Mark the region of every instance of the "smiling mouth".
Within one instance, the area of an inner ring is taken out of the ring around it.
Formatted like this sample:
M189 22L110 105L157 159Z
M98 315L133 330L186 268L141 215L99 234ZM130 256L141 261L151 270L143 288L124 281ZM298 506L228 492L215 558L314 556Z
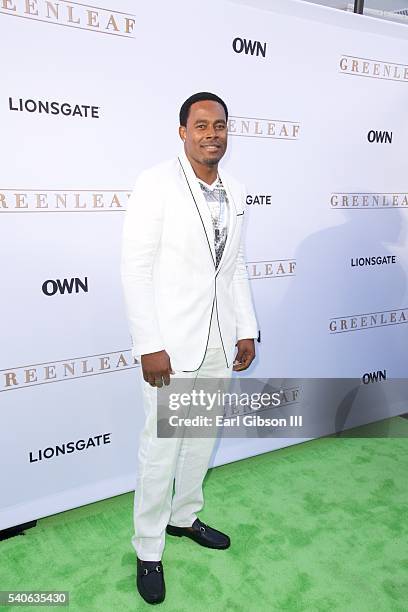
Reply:
M220 149L220 145L216 144L209 144L205 145L200 145L204 148L208 150L216 150Z

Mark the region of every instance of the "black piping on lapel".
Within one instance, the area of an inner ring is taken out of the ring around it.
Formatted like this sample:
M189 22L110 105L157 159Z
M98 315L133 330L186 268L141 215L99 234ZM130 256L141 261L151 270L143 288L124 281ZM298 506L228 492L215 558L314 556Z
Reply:
M211 312L206 345L203 357L199 367L195 371L199 369L204 361L208 345L211 327L211 322L214 312L214 303L216 308L217 323L223 350L224 355L226 362L228 368L229 366L228 361L221 332L219 321L218 312L217 297L216 286L216 282L219 270L218 266L214 279L214 295ZM211 256L215 267L216 265L213 255L204 223L191 187L184 169L182 164L180 158L178 158L179 163L182 169L185 179L187 183L201 221L203 228L207 241ZM190 371L183 371L186 372L192 372Z
M182 164L180 158L178 158L179 163L183 172L184 176L188 186L195 205L200 218L207 241L211 256L213 261L214 267L215 267L216 262L215 262L211 247L205 227L202 217L195 198L189 182L186 174Z

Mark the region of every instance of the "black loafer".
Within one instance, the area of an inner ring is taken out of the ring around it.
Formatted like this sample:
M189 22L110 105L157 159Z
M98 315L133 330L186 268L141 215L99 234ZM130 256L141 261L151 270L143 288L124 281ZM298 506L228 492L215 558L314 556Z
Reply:
M179 536L178 537L184 536L188 537L204 547L215 549L227 549L230 545L230 538L225 534L210 527L203 523L197 518L190 528L178 527L167 524L166 531L169 535Z
M143 561L137 558L137 587L140 594L147 603L154 604L161 603L165 598L165 586L163 568L161 561Z

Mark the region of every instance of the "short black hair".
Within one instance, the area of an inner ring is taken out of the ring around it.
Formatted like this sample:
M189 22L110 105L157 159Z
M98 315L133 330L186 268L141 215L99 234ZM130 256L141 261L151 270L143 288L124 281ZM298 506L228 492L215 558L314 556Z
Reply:
M226 104L220 97L215 94L208 92L199 92L189 97L182 105L180 109L179 117L180 121L180 125L186 127L187 122L190 109L193 104L200 101L213 101L217 102L222 105L224 109L227 121L228 117L228 109Z

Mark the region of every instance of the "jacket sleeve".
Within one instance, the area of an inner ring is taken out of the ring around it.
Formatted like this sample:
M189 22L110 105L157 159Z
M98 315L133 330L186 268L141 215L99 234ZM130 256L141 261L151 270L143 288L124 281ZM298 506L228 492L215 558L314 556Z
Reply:
M233 278L233 297L235 310L236 326L236 340L252 338L256 339L258 336L258 326L254 310L244 255L243 238L243 234L241 234L241 240L238 252L235 271ZM243 188L242 192L243 206L245 206L245 191Z
M157 183L151 173L145 171L138 178L134 189L129 199L123 227L121 265L121 275L125 302L133 345L133 355L138 356L159 351L164 349L156 311L153 282L153 268L156 255L160 244L163 219L163 199Z

